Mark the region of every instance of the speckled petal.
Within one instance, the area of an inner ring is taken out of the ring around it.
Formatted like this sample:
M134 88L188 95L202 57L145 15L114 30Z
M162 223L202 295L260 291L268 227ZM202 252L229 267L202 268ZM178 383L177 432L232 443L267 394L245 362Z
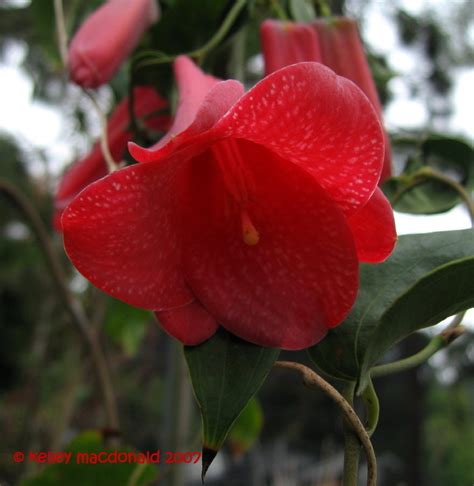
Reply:
M240 82L233 80L221 81L209 75L204 74L190 59L184 56L180 56L176 60L174 65L180 100L174 123L169 132L156 144L148 149L132 144L129 148L132 155L140 162L147 162L154 161L173 151L177 150L194 136L211 128L243 94L245 90Z
M219 326L215 320L197 300L187 305L177 308L155 313L160 323L167 333L174 337L186 345L197 345L210 338L217 330Z
M232 141L238 148L246 167L240 174L245 180L248 198L246 203L238 202L232 194L213 152L209 151L194 159L188 175L191 181L193 207L185 214L186 236L183 245L183 265L187 283L199 300L224 328L244 339L260 345L294 349L306 348L318 342L326 334L327 329L340 323L353 305L358 285L358 262L352 235L342 212L332 199L305 170L276 156L270 150L246 141ZM248 238L244 231L250 227L254 238Z
M397 240L393 211L387 199L378 187L372 196L364 207L348 218L348 222L351 227L360 261L370 263L376 263L384 261L392 252Z
M180 179L186 170L186 165L177 163L135 165L116 172L92 184L82 191L64 211L62 219L65 249L69 257L78 270L95 285L111 295L132 305L154 310L160 310L185 305L195 299L184 283L179 267L179 250L177 233L179 226L179 202L182 198Z
M318 182L337 202L346 214L351 214L366 203L376 187L382 168L384 149L383 133L376 112L364 94L351 81L337 76L329 69L318 63L299 63L282 69L266 77L242 97L214 128L224 135L246 139L265 146L280 156L301 166L313 173Z

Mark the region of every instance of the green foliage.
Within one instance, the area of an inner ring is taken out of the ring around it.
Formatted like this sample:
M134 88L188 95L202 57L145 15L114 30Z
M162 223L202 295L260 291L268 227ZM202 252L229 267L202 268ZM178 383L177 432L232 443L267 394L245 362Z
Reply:
M228 435L228 441L233 452L239 454L248 450L255 442L259 437L263 424L263 412L260 403L256 397L252 397L233 425Z
M428 175L423 175L423 169L428 167L454 178L462 184L468 192L472 192L474 188L474 148L460 139L433 134L420 143L415 139L399 139L398 144L410 151L403 173L398 177L391 178L384 184L383 189L396 211L417 214L430 214L444 212L450 210L460 202L460 197L457 191L443 182L431 179Z
M470 484L474 475L474 462L471 457L474 449L474 424L472 420L472 412L474 403L468 392L467 388L457 384L447 387L433 387L430 391L428 412L426 420L426 450L425 454L429 476L429 484L436 486Z
M361 381L359 388L363 390L370 369L385 351L409 334L438 322L447 317L470 307L474 304L474 281L472 277L474 266L474 234L471 229L418 235L408 235L400 237L396 250L387 262L377 265L362 265L359 295L355 305L345 322L340 326L330 331L323 341L309 350L310 356L319 368L336 378Z
M307 0L289 0L289 9L292 17L295 21L300 22L309 22L315 19L316 15L315 9L311 1Z
M254 394L258 391L272 367L280 351L272 348L264 348L239 339L221 328L212 338L200 345L191 347L185 347L185 354L190 372L195 395L201 411L203 428L203 440L204 448L217 452L222 445L232 425Z
M128 463L81 463L77 459L79 453L89 453L90 457L101 452L112 452L119 449L112 447L107 447L101 434L96 431L87 431L76 437L69 445L65 451L73 453L69 464L61 463L47 465L37 476L29 478L21 482L20 486L99 486L128 486L133 476L135 486L144 486L151 483L157 476L157 469L152 464ZM134 452L132 449L120 447L119 451Z
M139 347L146 332L148 325L152 322L152 318L149 312L129 306L120 301L113 299L108 305L107 311L104 322L104 330L114 343L121 347L124 352L129 356L134 356Z

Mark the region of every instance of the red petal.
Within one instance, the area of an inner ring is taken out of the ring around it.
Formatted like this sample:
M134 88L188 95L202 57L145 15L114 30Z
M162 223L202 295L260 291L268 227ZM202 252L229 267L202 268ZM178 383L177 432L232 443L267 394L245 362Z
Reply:
M384 148L383 133L375 111L366 97L353 83L344 78L336 76L332 71L318 63L299 63L282 69L268 76L242 97L214 128L224 135L246 139L265 146L284 158L300 165L314 174L319 184L330 193L347 215L365 204L375 189L381 173Z
M171 335L186 345L196 345L210 338L217 330L219 325L214 319L199 302L195 301L187 305L174 309L164 311L156 312L156 315L163 328Z
M190 171L192 207L188 207L186 233L183 251L186 280L197 297L222 326L242 338L260 345L296 349L306 348L319 341L326 333L328 328L336 325L346 316L355 299L358 283L358 262L351 232L340 209L312 177L299 167L276 156L267 149L245 141L235 141L245 164L245 176L249 190L248 215L260 238L254 246L244 243L240 209L226 188L226 174L220 173L219 164L210 150L194 160Z
M182 198L179 180L185 170L185 165L173 163L135 165L116 172L89 186L77 196L64 212L62 219L66 252L78 270L95 285L115 297L135 306L155 310L170 308L184 305L195 299L185 285L179 269L179 248L177 230L179 218L178 203Z
M175 73L180 94L180 102L173 126L167 134L156 144L148 149L143 148L131 143L129 147L131 155L141 162L155 161L172 151L176 151L191 138L211 128L244 93L244 87L236 80L220 81L213 77L205 74L188 58L180 55L175 62Z
M384 261L392 252L396 243L397 237L393 212L389 202L380 189L377 188L367 204L354 214L348 218L348 222L351 227L360 261L371 263L376 263Z

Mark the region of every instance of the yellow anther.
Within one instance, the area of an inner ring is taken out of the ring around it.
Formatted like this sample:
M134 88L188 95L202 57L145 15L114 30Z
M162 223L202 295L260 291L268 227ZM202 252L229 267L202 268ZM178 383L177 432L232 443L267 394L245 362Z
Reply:
M246 210L241 210L241 216L242 230L243 240L247 245L251 246L255 246L259 241L259 234L257 230L253 224Z

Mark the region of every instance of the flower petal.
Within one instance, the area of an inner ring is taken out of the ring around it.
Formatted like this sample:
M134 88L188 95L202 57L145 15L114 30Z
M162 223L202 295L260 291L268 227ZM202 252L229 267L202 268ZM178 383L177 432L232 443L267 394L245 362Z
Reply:
M332 71L318 63L307 62L288 66L266 77L242 97L213 129L226 135L246 139L265 146L284 158L298 164L314 174L319 184L335 199L346 214L351 214L366 203L376 187L382 168L384 149L383 133L376 112L364 94L351 81L335 75Z
M180 96L180 100L174 123L168 133L156 144L150 148L144 148L131 143L129 146L130 153L140 162L147 162L154 161L168 153L179 150L180 146L194 136L211 128L243 94L245 90L240 82L233 80L221 81L209 75L204 74L187 56L179 56L176 60L174 66Z
M186 345L196 345L210 338L217 330L219 325L212 316L198 301L194 301L186 305L175 309L157 312L155 313L160 323L167 333L174 337Z
M188 284L198 299L223 327L242 338L260 345L296 349L306 348L321 340L329 328L338 324L348 313L355 299L358 283L358 263L352 235L343 215L338 206L305 170L280 158L267 149L246 141L235 141L246 166L245 173L249 190L249 202L245 209L248 218L241 221L241 209L229 192L225 174L220 173L219 164L209 151L194 159L189 174L192 205L184 216L187 230L183 245L183 266ZM250 220L258 234L257 242L250 240L244 241L245 224Z
M90 185L77 196L64 212L62 219L66 252L78 270L95 285L111 295L135 306L155 310L160 310L184 305L195 299L184 283L179 266L179 250L177 230L178 210L178 200L182 199L179 181L186 169L185 164L173 163L135 165L118 171Z
M397 240L393 211L390 204L381 190L378 187L372 196L364 207L348 218L348 222L351 227L360 261L371 263L376 263L384 261L392 252Z

